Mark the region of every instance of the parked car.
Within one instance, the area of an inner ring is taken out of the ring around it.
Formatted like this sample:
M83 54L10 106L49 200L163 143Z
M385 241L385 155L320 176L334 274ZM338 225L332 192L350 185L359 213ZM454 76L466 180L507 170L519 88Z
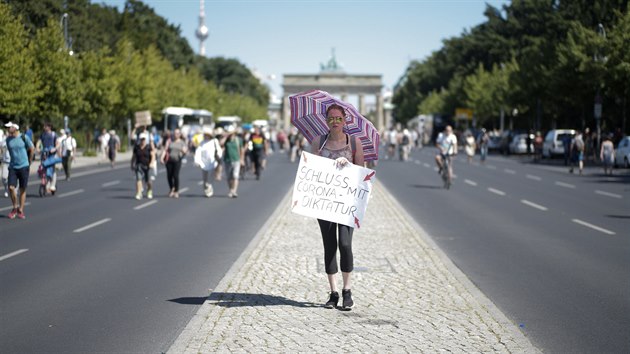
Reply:
M553 129L548 132L545 138L543 143L543 147L542 156L546 158L550 158L555 156L559 156L564 154L564 145L563 141L566 139L572 140L576 133L576 130L572 129Z
M630 136L624 136L621 140L615 150L615 166L622 166L626 168L630 168Z
M527 149L527 140L528 134L524 134L522 133L520 134L516 134L512 139L512 140L509 145L509 152L512 154L525 154L528 152ZM530 136L532 143L534 138L533 134L530 134Z
M489 135L488 147L488 151L499 151L500 149L501 137L496 135L491 135L490 137Z

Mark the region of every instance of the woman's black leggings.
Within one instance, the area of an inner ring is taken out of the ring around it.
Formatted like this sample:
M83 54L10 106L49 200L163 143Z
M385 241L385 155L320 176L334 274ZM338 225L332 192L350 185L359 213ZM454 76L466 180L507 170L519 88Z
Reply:
M318 221L322 235L324 250L325 270L327 274L336 274L338 270L336 257L338 241L339 241L340 260L340 267L342 272L351 272L353 268L352 238L353 228L345 225L318 219ZM338 240L337 237L337 230L338 232Z
M182 162L180 161L175 162L169 160L166 164L167 178L170 191L171 190L178 191L179 189L179 176Z

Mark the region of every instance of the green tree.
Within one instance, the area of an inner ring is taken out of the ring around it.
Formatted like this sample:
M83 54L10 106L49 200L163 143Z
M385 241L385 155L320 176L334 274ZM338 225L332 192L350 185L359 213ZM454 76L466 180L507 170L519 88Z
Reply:
M97 51L88 51L80 53L81 64L81 79L84 89L84 97L86 104L78 113L83 125L91 130L95 128L108 128L112 126L112 122L111 109L120 103L121 99L119 91L119 81L118 77L114 75L114 58L111 56L111 52L107 47Z
M618 124L622 129L623 132L628 132L628 110L630 103L630 8L623 12L616 12L616 19L615 24L608 33L605 42L606 69L605 79L608 84L609 95L613 98L608 104L616 104L618 107L618 116L621 118Z
M47 27L38 30L35 37L29 46L35 62L35 72L39 80L40 85L39 89L44 93L38 101L35 108L34 116L44 121L48 120L57 126L62 125L64 115L73 116L85 105L82 83L80 81L80 62L76 56L72 56L64 49L65 45L59 22L50 20Z
M27 45L28 41L27 34L21 23L21 19L13 16L8 6L0 1L0 73L0 115L11 117L26 117L33 113L36 100L42 93L39 89L39 81L34 69L34 61Z

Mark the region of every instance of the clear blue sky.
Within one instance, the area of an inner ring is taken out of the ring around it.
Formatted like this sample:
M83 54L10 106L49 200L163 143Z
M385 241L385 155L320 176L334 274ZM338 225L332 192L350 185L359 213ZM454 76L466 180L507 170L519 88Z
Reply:
M442 40L458 35L485 20L483 14L486 2L498 8L510 1L490 0L367 0L363 1L351 0L227 0L219 1L205 0L206 25L211 32L206 42L206 56L211 57L219 56L237 59L251 69L258 72L275 95L281 96L282 74L317 73L320 69L320 63L326 63L331 55L331 49L335 48L337 60L349 74L382 74L385 88L391 89L401 77L411 60L425 58L432 52L441 48ZM171 24L179 25L183 36L187 38L192 48L198 53L199 45L194 33L198 25L199 0L144 0L151 7ZM122 11L125 0L93 0L93 2L116 6Z

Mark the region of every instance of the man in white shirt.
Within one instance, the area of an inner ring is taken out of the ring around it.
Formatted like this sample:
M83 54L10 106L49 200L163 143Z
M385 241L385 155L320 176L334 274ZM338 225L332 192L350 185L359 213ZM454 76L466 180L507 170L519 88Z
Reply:
M76 151L76 141L71 135L71 130L69 129L65 130L63 129L59 132L63 135L60 136L60 144L62 160L62 165L64 170L66 182L70 180L71 164L74 159L74 155Z
M438 173L441 173L443 168L444 159L448 159L449 161L448 167L449 179L452 179L452 161L451 156L456 155L457 153L457 137L453 133L451 125L447 125L444 131L439 134L436 140L436 146L439 150L439 153L435 157L435 159L439 169Z

